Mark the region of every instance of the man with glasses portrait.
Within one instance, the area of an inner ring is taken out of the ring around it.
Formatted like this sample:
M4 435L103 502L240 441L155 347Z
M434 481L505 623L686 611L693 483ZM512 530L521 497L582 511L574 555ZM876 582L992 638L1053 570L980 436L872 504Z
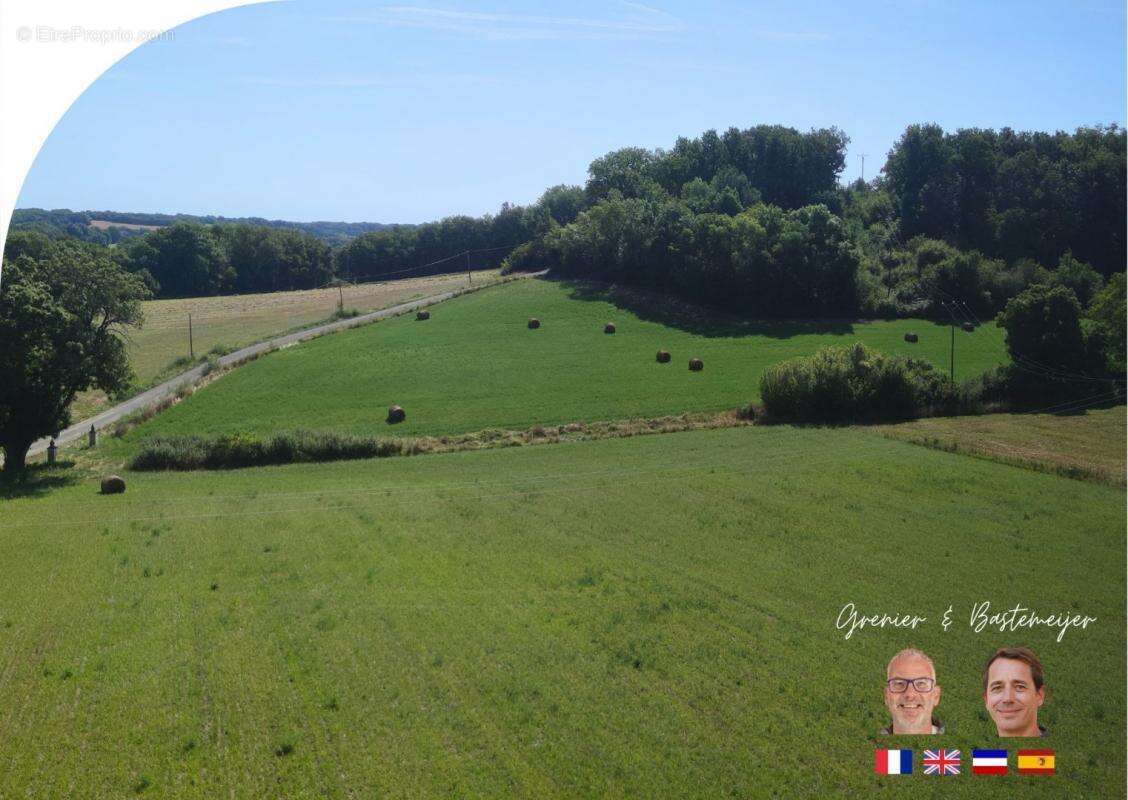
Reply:
M933 714L933 709L939 704L941 689L937 683L933 662L927 655L916 649L910 648L898 652L887 665L884 693L884 700L892 719L891 724L881 731L882 735L942 734L945 730L943 725Z

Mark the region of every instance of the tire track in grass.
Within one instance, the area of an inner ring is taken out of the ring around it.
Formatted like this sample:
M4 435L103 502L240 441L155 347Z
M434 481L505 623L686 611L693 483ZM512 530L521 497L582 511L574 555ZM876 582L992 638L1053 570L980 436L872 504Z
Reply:
M576 476L609 478L646 476L654 473L673 472L697 472L709 468L751 466L776 468L789 466L797 460L803 460L801 454L791 454L790 458L779 458L773 461L754 459L718 460L687 464L683 460L631 468L611 468L582 472L573 471L536 477L523 476L514 480L511 486L516 487L530 484L558 482L562 479ZM0 525L0 532L33 526L60 527L104 523L133 523L236 516L247 516L309 512L309 507L304 505L263 511L228 511L156 516L71 519L52 522L29 522ZM361 489L315 490L256 494L254 499L302 498L317 497L333 494L346 494L351 496L380 494L431 493L443 489L476 488L483 486L483 480L471 480L415 486L400 485ZM128 505L142 504L149 508L162 499L166 506L181 503L199 507L200 498L189 496L161 496L157 495L133 502L132 497L122 501ZM598 483L542 490L518 489L478 495L484 497L595 489L604 484ZM246 500L247 494L235 495L208 496L208 500ZM83 502L86 508L100 507L99 500ZM325 506L328 510L345 506ZM838 456L832 456L826 462L837 460ZM287 465L284 469L291 469L298 465Z
M696 698L687 699L672 691L667 681L662 689L658 690L641 683L628 673L627 677L634 684L633 689L637 696L645 696L660 697L662 701L669 701L672 695L674 699L680 702L683 710L678 714L681 721L680 727L684 729L695 728L695 725L687 724L687 720L694 722L698 719L699 715L693 701ZM572 649L582 649L575 646L589 643L585 641L574 641ZM698 674L710 679L716 678L712 675L706 675L698 669ZM609 651L614 648L607 647L606 642L602 642L604 651ZM511 607L509 616L515 616L516 609ZM600 659L605 658L606 653L601 651L599 655ZM606 544L602 540L599 544Z

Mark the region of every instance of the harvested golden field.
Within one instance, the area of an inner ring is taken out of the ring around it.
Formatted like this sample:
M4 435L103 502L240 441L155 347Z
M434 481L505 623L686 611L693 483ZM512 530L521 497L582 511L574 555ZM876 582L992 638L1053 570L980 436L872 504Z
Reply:
M876 428L887 436L935 448L968 454L1041 470L1124 485L1126 480L1125 444L1126 436L1126 407L1121 405L1110 408L1085 410L1073 413L1001 414L967 417L933 418Z
M149 225L102 220L90 220L89 226L98 230L106 230L114 227L132 230L137 230L150 231L159 229L163 226L155 225Z

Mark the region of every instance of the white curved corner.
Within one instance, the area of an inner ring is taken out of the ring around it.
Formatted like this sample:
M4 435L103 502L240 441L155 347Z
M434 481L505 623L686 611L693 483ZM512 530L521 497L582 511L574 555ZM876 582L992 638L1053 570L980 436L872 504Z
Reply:
M0 236L0 242L5 241L14 207L24 181L42 145L61 118L79 96L111 66L134 49L157 36L175 36L174 27L204 15L264 0L116 0L94 3L71 0L5 0L0 7L0 121Z

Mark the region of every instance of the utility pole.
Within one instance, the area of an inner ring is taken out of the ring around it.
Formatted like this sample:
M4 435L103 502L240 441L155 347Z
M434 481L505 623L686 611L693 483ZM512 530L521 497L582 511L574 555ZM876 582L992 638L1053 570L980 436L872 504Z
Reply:
M193 337L192 316L190 312L188 315L189 338L190 350L190 359L194 361L194 348Z
M472 280L470 260L470 252L468 249L466 252L467 276L469 285L472 285Z
M951 326L950 362L950 380L954 385L954 352L955 330L956 327L954 321Z
M860 155L861 161L861 179L864 184L864 165L867 154L862 153L858 155Z
M943 301L940 303L948 312L951 319L950 364L950 380L954 385L954 353L955 331L958 324L952 309L947 302Z

